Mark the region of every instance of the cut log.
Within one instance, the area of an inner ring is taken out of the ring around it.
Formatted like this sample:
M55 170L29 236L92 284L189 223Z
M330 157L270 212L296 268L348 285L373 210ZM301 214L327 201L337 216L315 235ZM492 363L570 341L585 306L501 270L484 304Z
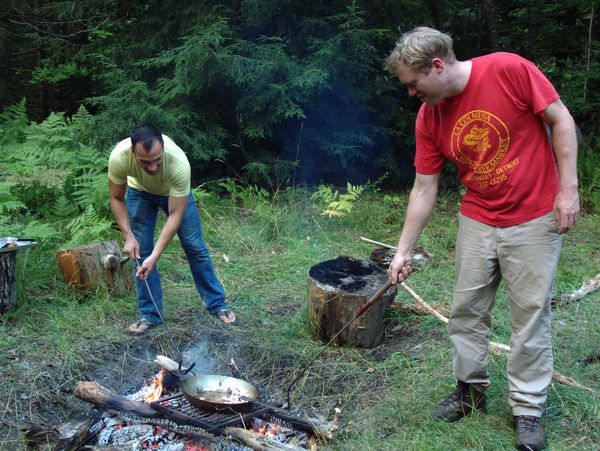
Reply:
M164 416L145 403L131 400L115 393L95 382L82 381L77 383L74 394L80 399L89 402L102 409L111 409L134 414L140 416L150 418L160 418Z
M124 265L128 260L127 256L123 254L117 242L116 240L99 243L82 245L74 248L57 250L56 255L58 265L67 283L79 289L94 289L100 287L106 287L112 290L118 295L125 294L133 289L132 273L129 265Z
M10 310L15 306L16 302L16 251L12 252L8 252L0 253L0 313Z
M36 242L32 240L24 240L9 238L2 238L0 241L0 314L12 309L16 304L16 253L20 250L29 249L37 246Z
M310 335L325 342L329 342L348 322L352 320L357 312L373 294L387 282L387 274L371 261L354 259L350 257L339 257L336 259L322 262L312 267L309 272L308 303L308 321L307 328ZM396 295L396 287L389 289L372 307L340 333L331 345L343 345L370 348L380 343L384 337L383 318L386 310Z
M67 422L55 425L49 428L39 425L32 425L22 430L24 438L28 446L36 449L40 448L58 450L70 450L79 449L88 440L90 425L94 420L87 417L82 417Z

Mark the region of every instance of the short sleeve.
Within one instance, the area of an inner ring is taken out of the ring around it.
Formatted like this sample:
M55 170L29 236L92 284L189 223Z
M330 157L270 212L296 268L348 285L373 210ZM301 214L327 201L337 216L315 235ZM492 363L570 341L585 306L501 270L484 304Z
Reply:
M522 100L531 110L535 114L542 117L544 109L560 97L553 85L534 63L517 55L511 63L505 66L506 74L513 82Z
M423 114L424 110L422 107L417 117L415 129L416 146L415 165L416 171L421 174L430 175L441 173L445 161L445 157L437 148L434 137L426 130L433 130L434 126L428 126L425 124L426 120Z
M122 153L117 146L111 153L109 158L108 167L108 176L110 180L114 183L118 185L124 185L127 180L126 165L123 156L123 151Z
M183 197L188 196L191 190L191 168L189 163L190 162L186 161L177 167L177 169L173 176L172 182L169 191L169 196L176 197Z

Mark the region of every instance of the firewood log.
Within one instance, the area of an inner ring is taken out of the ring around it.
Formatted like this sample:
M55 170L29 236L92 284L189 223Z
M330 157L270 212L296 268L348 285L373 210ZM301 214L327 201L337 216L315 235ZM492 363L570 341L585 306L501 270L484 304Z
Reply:
M45 446L49 446L53 449L63 449L65 450L76 449L83 444L88 436L90 425L93 420L87 417L80 417L67 422L54 425L50 427L34 424L22 430L22 433L29 447L34 448Z
M80 289L93 289L99 287L107 287L120 296L133 290L133 280L130 265L125 265L127 258L121 250L116 240L99 243L89 244L66 249L61 249L56 252L57 262L66 282L70 285Z
M163 415L150 407L147 403L130 400L113 392L94 381L91 382L83 381L77 383L75 390L75 396L82 400L89 402L103 409L110 409L127 412L144 417L151 418L161 418Z

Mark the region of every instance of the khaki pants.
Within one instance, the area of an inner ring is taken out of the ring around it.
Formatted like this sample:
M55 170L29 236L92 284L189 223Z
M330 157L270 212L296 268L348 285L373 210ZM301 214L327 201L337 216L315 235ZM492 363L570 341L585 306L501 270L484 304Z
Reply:
M498 227L490 226L460 215L456 251L456 284L451 316L448 327L450 337L454 344L453 370L456 378L468 383L479 384L483 389L489 385L488 362L488 347L492 308L499 283L503 279L510 303L512 331L507 369L510 392L509 401L515 415L528 415L541 416L553 370L551 342L550 307L552 285L559 256L562 236L558 234L558 224L552 211L546 215L531 221L511 227Z

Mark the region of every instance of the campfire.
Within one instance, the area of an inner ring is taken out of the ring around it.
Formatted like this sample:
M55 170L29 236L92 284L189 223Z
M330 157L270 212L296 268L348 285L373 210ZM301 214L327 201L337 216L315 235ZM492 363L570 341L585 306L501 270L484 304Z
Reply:
M332 439L332 432L338 429L337 422L329 423L303 415L294 415L278 406L253 399L247 407L244 402L241 410L229 408L220 409L199 407L190 403L189 394L183 392L182 374L174 374L177 363L160 355L156 361L166 366L139 390L126 396L119 395L94 382L79 382L75 392L77 397L93 404L104 411L105 415L93 423L85 433L85 440L98 446L128 449L145 449L171 451L210 450L291 450L316 449L319 441ZM213 377L222 384L230 378L222 376L187 376L192 378Z

